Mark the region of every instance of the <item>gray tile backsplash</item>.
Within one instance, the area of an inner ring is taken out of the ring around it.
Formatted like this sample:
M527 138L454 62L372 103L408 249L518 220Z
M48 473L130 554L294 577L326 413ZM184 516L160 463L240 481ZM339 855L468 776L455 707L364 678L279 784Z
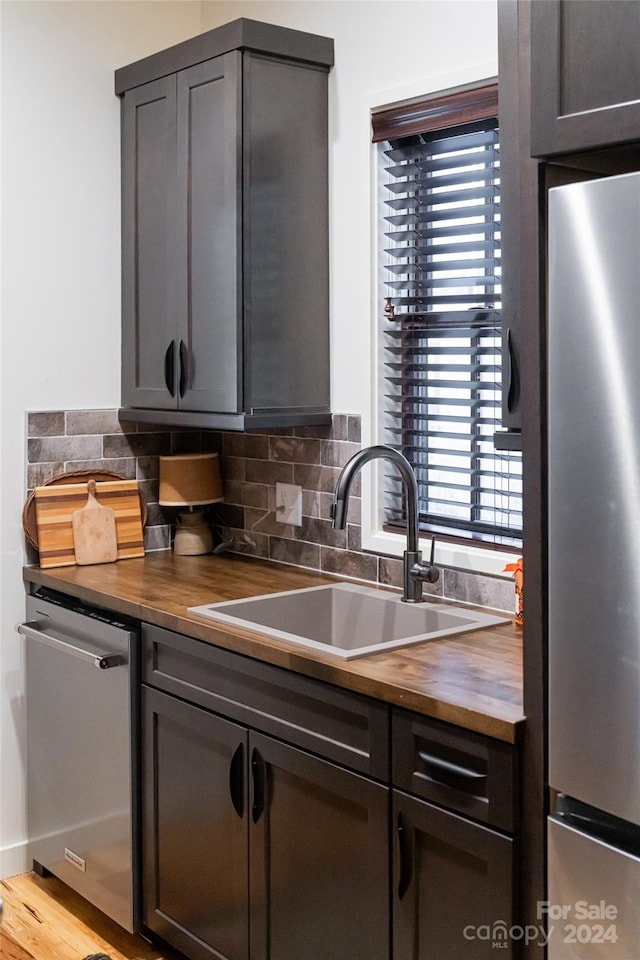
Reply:
M188 429L169 430L164 426L119 422L117 410L72 410L28 413L27 434L27 485L30 490L63 472L104 468L128 478L137 478L147 501L148 515L144 544L148 551L170 548L175 511L158 506L159 455L213 450L219 453L226 500L209 508L209 516L218 539L231 540L231 551L394 586L402 585L402 561L361 552L359 478L354 482L347 531L333 531L329 515L332 496L341 467L360 446L361 429L360 416L335 414L331 426L291 428L253 433L242 433ZM514 591L512 581L445 568L437 585L423 585L428 594L512 611ZM285 525L276 520L276 482L302 486L302 526Z

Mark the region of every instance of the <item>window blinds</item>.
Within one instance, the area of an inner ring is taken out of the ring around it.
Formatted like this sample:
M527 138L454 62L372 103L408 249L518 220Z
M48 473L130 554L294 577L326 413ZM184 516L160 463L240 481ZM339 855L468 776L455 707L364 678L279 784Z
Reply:
M505 544L518 544L522 519L521 460L518 451L496 453L492 436L500 421L501 393L499 143L496 118L389 140L380 144L382 254L384 383L382 413L386 441L401 450L413 465L418 482L421 526ZM390 472L385 481L385 509L388 524L404 523L401 482Z

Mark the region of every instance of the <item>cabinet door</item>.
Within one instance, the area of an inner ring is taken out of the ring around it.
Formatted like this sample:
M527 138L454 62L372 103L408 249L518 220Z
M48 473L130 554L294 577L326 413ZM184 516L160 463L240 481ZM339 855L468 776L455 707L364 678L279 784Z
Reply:
M515 0L505 0L498 6L499 107L501 200L500 204L502 277L502 399L501 426L512 433L521 430L520 375L521 344L527 313L527 278L537 259L537 238L537 193L538 187L537 164L530 156L529 133L530 127L529 34L524 28L525 9Z
M389 960L388 839L388 789L370 780L253 732L250 738L252 791L250 814L251 934L251 960Z
M179 251L177 289L180 304L178 344L178 404L181 409L226 412L237 412L242 408L241 319L240 277L239 272L241 240L240 202L241 122L240 52L235 51L179 72L177 77L178 211L175 226Z
M176 217L176 77L166 77L126 92L122 103L122 405L152 408L175 407L176 401L178 346L175 330L175 322L178 309L176 275L177 254L175 225Z
M247 730L163 693L143 687L143 886L144 922L147 927L194 960L213 957L228 960L245 960L248 956L248 822L246 806L246 786Z
M394 791L393 812L396 846L393 873L393 960L456 960L468 956L476 960L495 957L497 947L501 957L513 958L514 945L508 934L513 922L513 840L487 828L403 793Z
M278 411L327 414L329 410L329 336L328 139L327 73L309 64L265 57L247 50L243 62L243 246L245 410L268 415Z
M585 2L570 0L538 0L532 4L532 156L543 156L580 151L640 140L640 4L635 0L592 0Z

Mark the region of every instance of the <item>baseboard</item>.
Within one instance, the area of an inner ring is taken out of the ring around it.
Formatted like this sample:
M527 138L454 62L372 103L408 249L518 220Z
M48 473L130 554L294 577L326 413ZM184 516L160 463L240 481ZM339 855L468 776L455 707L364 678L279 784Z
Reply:
M8 846L0 847L0 879L6 879L27 872L31 867L28 861L27 850L27 840Z

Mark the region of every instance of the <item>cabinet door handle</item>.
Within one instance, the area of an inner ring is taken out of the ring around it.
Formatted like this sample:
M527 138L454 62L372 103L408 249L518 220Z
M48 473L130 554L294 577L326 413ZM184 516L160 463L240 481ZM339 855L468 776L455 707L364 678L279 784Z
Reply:
M244 774L243 765L244 753L243 743L240 743L234 752L230 763L229 772L229 787L231 799L234 808L239 817L242 818L244 811Z
M403 815L399 812L397 823L396 832L398 844L399 870L398 895L398 899L402 900L410 886L412 880L413 872L411 840L407 826L405 824Z
M487 780L487 774L469 768L463 767L423 751L418 751L418 758L435 772L437 777L449 785L458 787L462 786L479 785Z
M252 817L254 824L258 822L264 810L265 777L264 762L258 750L255 747L252 752L251 766L252 778L252 792L253 796L252 805Z
M172 398L175 396L175 341L172 340L165 353L164 362L164 377L166 386Z
M183 398L185 394L188 382L188 376L189 372L188 367L188 353L186 345L183 340L180 340L179 349L180 368L179 387L179 394L180 398Z
M519 392L519 373L517 363L515 356L511 328L507 328L506 335L506 364L507 362L506 377L507 389L506 404L508 413L512 413L517 403Z

